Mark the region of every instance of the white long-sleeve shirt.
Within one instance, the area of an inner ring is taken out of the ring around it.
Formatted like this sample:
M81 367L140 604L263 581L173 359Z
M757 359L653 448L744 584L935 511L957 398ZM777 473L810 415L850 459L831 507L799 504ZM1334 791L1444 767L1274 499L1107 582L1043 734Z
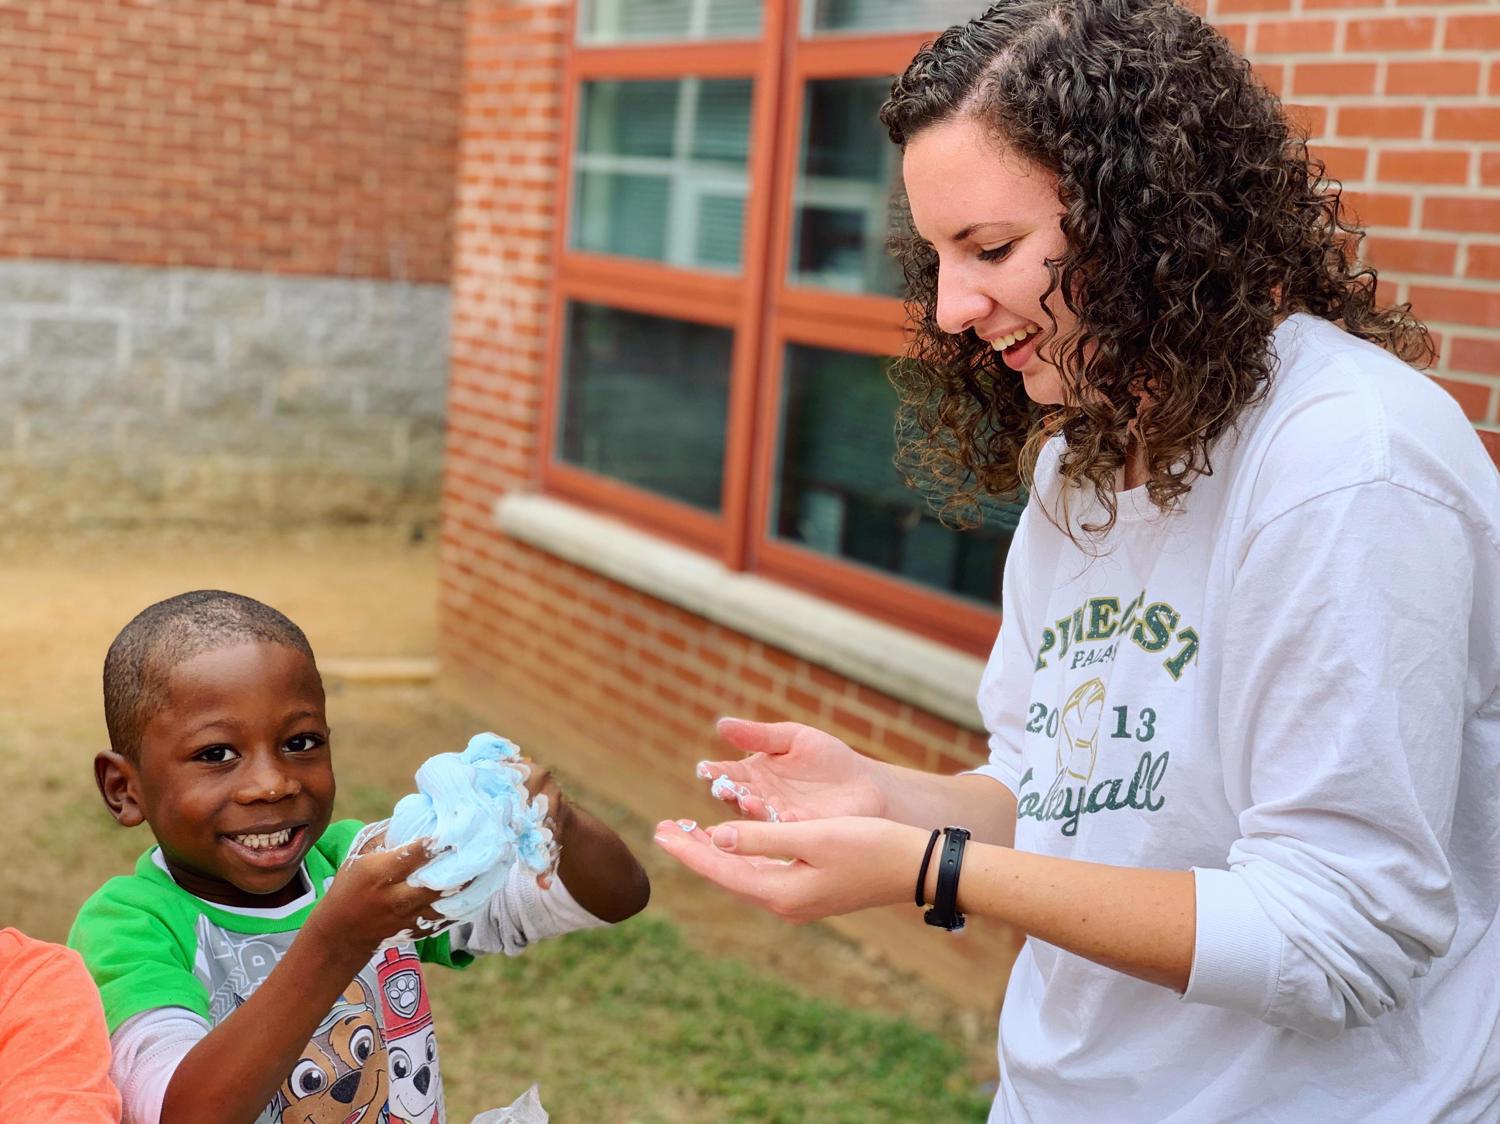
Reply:
M1280 367L1269 394L1213 452L1212 475L1197 478L1181 512L1162 517L1139 489L1119 495L1119 522L1098 550L1080 549L1044 517L1044 505L1063 516L1056 444L1043 452L1032 497L1007 558L1002 631L981 685L980 703L992 736L987 773L1018 794L1017 848L1111 865L1194 870L1197 901L1196 947L1184 997L1029 939L1010 977L1000 1028L1001 1083L991 1121L1471 1121L1500 1120L1500 636L1500 478L1454 402L1421 374L1328 323L1299 314L1275 332ZM1093 500L1069 493L1074 523L1098 516Z

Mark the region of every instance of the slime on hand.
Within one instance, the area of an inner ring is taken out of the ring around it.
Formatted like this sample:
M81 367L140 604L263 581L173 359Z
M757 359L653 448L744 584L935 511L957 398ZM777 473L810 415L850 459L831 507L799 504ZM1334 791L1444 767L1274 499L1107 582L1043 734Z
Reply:
M531 800L524 783L531 770L513 742L490 732L475 735L461 753L440 753L428 759L415 773L418 791L400 799L385 829L384 847L393 849L423 837L430 838L435 857L408 877L408 883L443 893L432 909L454 923L479 915L488 900L502 888L513 866L519 865L538 877L551 871L558 848L546 821L548 802L544 794Z
M751 795L750 789L746 786L736 783L726 774L721 774L711 783L711 794L714 798L727 801L732 795L743 810L745 799ZM762 800L769 822L776 823L780 822L780 817L775 808ZM707 779L710 774L704 767L704 763L699 765L697 772L701 778Z
M713 781L711 787L711 793L716 799L725 800L731 795L737 798L742 798L749 795L749 790L743 786L737 784L726 774L722 774Z

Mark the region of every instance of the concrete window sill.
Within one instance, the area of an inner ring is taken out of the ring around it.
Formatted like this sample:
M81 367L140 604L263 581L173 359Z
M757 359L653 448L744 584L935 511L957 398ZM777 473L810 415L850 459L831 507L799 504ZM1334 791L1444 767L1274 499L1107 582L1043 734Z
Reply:
M550 497L512 492L498 500L494 513L500 527L515 539L828 669L971 730L983 731L975 699L984 661L925 638L755 575L730 571L716 560L660 539L617 520Z

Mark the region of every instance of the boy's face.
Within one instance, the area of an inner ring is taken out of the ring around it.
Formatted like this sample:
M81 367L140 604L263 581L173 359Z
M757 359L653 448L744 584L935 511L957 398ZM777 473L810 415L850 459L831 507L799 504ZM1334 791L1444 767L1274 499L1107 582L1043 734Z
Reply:
M302 892L297 877L302 860L329 823L335 791L323 689L313 663L299 651L278 644L250 642L203 653L178 665L170 674L167 704L146 724L135 772L135 800L161 847L167 865L180 885L206 900L237 906L262 907L284 904Z

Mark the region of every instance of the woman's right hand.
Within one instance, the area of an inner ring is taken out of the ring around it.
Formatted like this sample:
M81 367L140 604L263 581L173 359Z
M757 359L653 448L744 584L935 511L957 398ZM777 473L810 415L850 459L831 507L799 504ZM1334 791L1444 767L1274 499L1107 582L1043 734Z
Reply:
M719 735L749 756L733 761L703 761L698 766L698 776L711 783L726 775L734 786L721 785L715 795L750 817L763 820L800 821L839 816L885 817L888 813L888 800L880 782L882 764L853 750L846 743L817 728L794 722L765 723L725 717L716 724Z
M418 929L418 920L442 920L430 907L441 897L441 892L409 884L407 878L434 857L429 840L421 839L389 851L370 849L344 863L336 874L325 895L310 916L306 927L320 929L324 939L356 956L363 952L367 959L381 942L403 931Z

